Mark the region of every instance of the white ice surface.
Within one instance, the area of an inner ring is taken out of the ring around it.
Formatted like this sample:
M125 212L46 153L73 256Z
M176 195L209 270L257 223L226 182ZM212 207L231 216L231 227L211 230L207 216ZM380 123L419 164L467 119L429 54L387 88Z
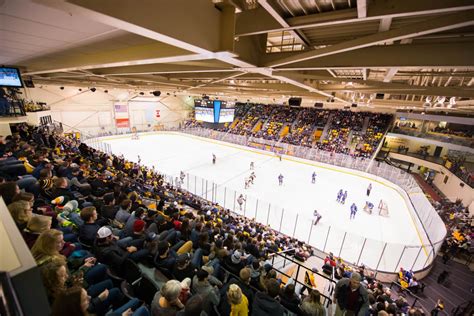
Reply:
M131 161L137 161L137 155L141 156L142 163L169 175L178 176L181 170L190 175L184 182L184 187L200 195L205 194L206 187L205 180L200 179L194 180L193 175L207 180L207 198L216 200L223 206L225 197L225 207L238 211L238 207L232 200L241 193L247 196L245 214L273 227L287 234L309 243L321 250L331 251L348 261L363 263L374 269L378 264L380 270L394 271L401 266L411 268L416 259L415 268L422 267L426 260L426 252L415 248L403 246L419 246L421 243L419 235L422 231L411 218L406 202L396 190L380 183L346 170L339 171L334 167L311 161L303 161L284 157L282 162L271 153L258 152L231 144L218 142L184 134L165 134L141 135L139 140L132 140L128 137L107 140L115 154L122 154ZM251 161L255 162L256 182L248 189L244 190L244 178L250 174L249 166ZM377 206L381 198L387 202L390 213L389 217L378 216ZM341 189L349 191L345 206L336 202L337 191ZM370 201L375 205L374 214L370 215L362 210L366 201ZM316 208L323 217L317 226L312 226L313 212ZM359 210L354 220L349 219L351 203L355 203ZM284 184L279 187L277 178L280 173L284 175ZM310 179L314 170L317 174L316 184L312 184ZM373 183L370 197L365 196L369 183ZM217 156L217 163L212 165L212 153ZM386 242L383 258L378 262ZM212 182L216 184L217 189L212 190ZM399 264L397 264L403 251L403 256Z

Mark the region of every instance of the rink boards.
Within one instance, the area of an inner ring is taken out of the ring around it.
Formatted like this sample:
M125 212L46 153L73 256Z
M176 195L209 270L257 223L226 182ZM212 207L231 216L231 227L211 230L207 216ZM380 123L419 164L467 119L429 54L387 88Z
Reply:
M176 132L155 132L140 135L140 139L131 141L129 134L100 138L110 144L113 152L117 154L122 154L129 160L136 161L139 153L144 164L155 167L161 172L176 177L182 169L188 174L183 184L184 188L234 210L292 236L309 243L319 249L339 255L348 261L356 263L364 263L374 269L378 265L380 270L393 271L399 267L423 267L429 253L425 246L429 243L406 192L398 186L383 178L355 170L284 155L281 162L270 152ZM371 202L375 205L374 213L378 212L377 208L380 197L388 203L390 214L387 218L362 211L362 207L368 198L364 196L368 183L372 183ZM257 175L256 184L248 190L244 189L243 179L249 174L249 161L255 161ZM339 187L343 187L350 193L345 205L341 205L334 200ZM235 201L236 197L242 193L246 196L245 210L241 211ZM359 209L355 220L349 220L349 206L355 202ZM312 211L317 208L323 217L317 226L313 225ZM285 175L283 188L277 185L277 176L280 172ZM316 186L309 183L313 169L318 174ZM217 164L213 166L211 160L212 152L217 155Z

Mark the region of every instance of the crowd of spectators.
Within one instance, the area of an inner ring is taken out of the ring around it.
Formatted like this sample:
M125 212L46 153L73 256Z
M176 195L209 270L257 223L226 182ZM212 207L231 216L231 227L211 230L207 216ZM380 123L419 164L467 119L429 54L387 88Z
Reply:
M443 260L445 263L452 259L457 257L465 259L472 255L474 248L472 241L474 237L474 232L471 225L473 219L469 212L468 208L463 206L462 201L458 201L454 203L446 201L435 204L436 210L445 223L448 233L441 251L443 252Z
M255 126L259 120L265 121L271 114L274 108L269 105L257 105L259 104L253 106L247 111L243 117L239 118L239 122L235 126L234 128L228 130L230 133L247 136L251 135ZM245 113L242 110L241 113Z
M436 126L433 130L432 128L432 132L439 133L443 134L456 136L458 137L471 138L474 136L474 132L472 128L464 130L460 130L459 128L458 130L447 128L449 127L444 127Z
M298 108L285 107L275 107L270 116L262 127L259 131L253 134L253 136L263 138L269 140L273 140L278 141L283 127L287 124L292 124L299 112Z
M323 271L326 275L333 275L336 280L338 280L334 289L334 294L336 306L336 315L343 315L344 312L354 315L368 315L372 316L393 315L425 315L422 309L410 306L407 300L404 296L392 291L387 285L375 279L374 273L369 271L363 266L354 266L345 262L340 258L335 257L331 252L324 260Z
M127 161L122 157L101 153L75 140L25 126L18 128L19 134L0 139L0 193L41 271L44 286L54 315L64 315L66 311L85 315L89 312L101 315L211 315L217 311L222 315L283 315L284 309L299 315L325 315L319 292L315 290L297 291L294 282L283 283L267 260L274 252L285 251L303 261L312 255L312 247L247 218L236 215L218 205L163 182L163 178L153 169ZM367 311L364 315L423 315L422 310L411 308L403 297L394 297L391 291L361 267L355 268L330 255L324 261L323 270L339 279L335 291L337 309L349 311ZM444 247L444 261L470 252L473 234L468 211L460 202L437 204L437 209L450 231ZM115 283L117 277L124 277L131 262L143 264L161 271L169 279L148 303L133 298ZM401 271L400 282L407 282L405 287L416 293L424 289L410 271ZM345 291L357 291L360 300L347 301ZM373 125L383 125L383 118L374 118Z
M365 132L361 137L355 150L355 154L360 157L369 158L376 148L381 141L385 132L386 128L389 124L391 119L391 115L375 113L369 117L368 126Z
M235 117L239 120L234 127L228 126L224 130L234 134L250 136L277 141L299 146L313 147L330 152L350 154L360 157L369 157L376 149L390 123L391 115L375 113L325 110L310 108L299 108L283 106L257 105L244 109L238 104L236 112L241 113ZM329 124L326 137L320 141L315 142L315 129L319 128L322 132L327 124ZM282 128L286 125L290 129L286 135L282 135ZM253 131L260 120L264 125L257 131ZM362 132L364 120L368 120L368 128Z
M305 295L295 294L292 284L284 285L266 259L274 252L288 250L302 261L312 255L312 248L304 243L281 234L271 228L234 214L224 208L167 184L155 170L125 160L121 157L99 152L76 140L25 127L20 129L21 134L2 138L0 144L0 193L40 268L44 286L54 315L64 315L66 310L72 314L85 315L89 312L100 315L210 315L217 309L223 315L270 315L282 315L285 308L292 309L299 315L323 315L312 310L321 311L320 294L315 290L309 290ZM170 279L146 304L131 295L115 282L118 277L126 278L130 267L138 263L157 269Z
M313 143L313 137L315 127L319 127L323 128L327 123L331 111L323 110L319 110L311 108L305 108L307 109L302 109L300 113L296 122L288 134L284 137L282 141L293 145L297 145L309 147L312 147Z

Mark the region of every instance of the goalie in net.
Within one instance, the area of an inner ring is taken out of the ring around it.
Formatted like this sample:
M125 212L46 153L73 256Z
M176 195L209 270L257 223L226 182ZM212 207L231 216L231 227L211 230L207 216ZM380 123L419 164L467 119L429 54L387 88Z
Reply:
M387 203L383 200L380 200L378 208L379 212L379 215L382 216L388 217L389 216L389 212Z
M387 217L389 216L388 207L385 201L381 200L380 201L378 207L378 215L382 216ZM367 200L363 210L370 214L373 214L374 206L374 204L368 201Z

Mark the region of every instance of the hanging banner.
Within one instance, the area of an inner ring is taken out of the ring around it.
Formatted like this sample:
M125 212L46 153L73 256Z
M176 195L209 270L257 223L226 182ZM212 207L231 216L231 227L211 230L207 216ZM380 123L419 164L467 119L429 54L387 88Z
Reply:
M114 104L114 110L115 124L117 128L129 128L130 126L129 113L128 104L126 103L116 103L118 104Z
M116 127L119 128L126 128L130 127L129 120L128 118L122 118L114 120L116 121Z

